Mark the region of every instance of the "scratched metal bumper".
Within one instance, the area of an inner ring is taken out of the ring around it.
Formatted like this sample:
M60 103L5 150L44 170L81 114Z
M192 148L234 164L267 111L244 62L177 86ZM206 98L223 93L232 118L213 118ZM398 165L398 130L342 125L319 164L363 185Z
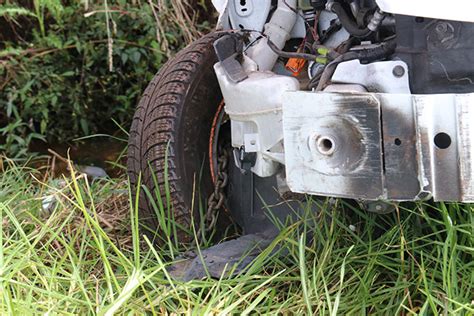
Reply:
M453 201L474 202L474 169L472 165L474 157L474 94L406 95L400 94L352 93L315 93L298 91L284 93L283 120L286 174L289 187L294 192L368 200L412 201L433 198L437 201Z

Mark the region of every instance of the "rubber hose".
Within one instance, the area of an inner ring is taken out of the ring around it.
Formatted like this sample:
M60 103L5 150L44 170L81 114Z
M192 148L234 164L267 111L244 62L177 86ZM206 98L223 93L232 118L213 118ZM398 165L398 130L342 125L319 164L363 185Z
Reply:
M370 35L371 31L366 27L362 29L360 29L356 22L349 16L340 3L336 2L335 2L331 4L331 11L335 13L338 17L343 27L352 35L356 37L365 37L369 35Z

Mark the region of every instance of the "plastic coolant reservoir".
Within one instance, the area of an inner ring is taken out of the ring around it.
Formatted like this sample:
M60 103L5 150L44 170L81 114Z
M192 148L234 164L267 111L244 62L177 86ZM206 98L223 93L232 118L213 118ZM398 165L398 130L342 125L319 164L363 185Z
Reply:
M474 22L474 13L473 15L474 4L474 0L451 0L449 1L441 0L377 0L376 1L381 10L388 13L422 17L439 19L463 21L470 22Z
M243 81L238 83L234 83L229 80L219 62L214 67L226 104L226 111L231 118L240 118L267 113L275 111L281 111L282 103L282 94L286 91L295 91L299 90L299 83L297 79L289 76L278 75L269 71L264 72L254 71L248 72L248 78Z

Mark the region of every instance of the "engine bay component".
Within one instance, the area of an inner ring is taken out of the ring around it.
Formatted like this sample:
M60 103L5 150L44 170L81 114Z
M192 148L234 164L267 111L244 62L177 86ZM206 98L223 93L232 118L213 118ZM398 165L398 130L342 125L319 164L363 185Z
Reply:
M374 32L377 31L377 30L384 19L386 15L380 10L376 10L376 11L374 14L367 27L370 31Z
M299 82L294 77L278 75L272 72L249 71L247 79L238 83L232 82L226 74L221 64L217 63L214 67L223 96L226 101L225 110L231 120L231 138L233 147L243 149L244 153L256 153L255 165L250 170L260 177L268 177L273 175L278 171L280 164L284 164L283 143L283 134L281 126L281 120L282 94L286 91L299 91Z
M243 42L242 37L234 33L230 33L232 34L225 35L216 41L213 44L216 55L224 70L226 74L232 82L237 83L244 80L249 77L248 76L240 62L243 57Z
M408 66L402 61L383 61L366 64L361 64L359 60L352 60L339 64L334 73L331 80L332 83L357 84L364 86L369 92L398 93L409 94L410 92L408 72Z
M260 71L264 71L271 70L274 66L278 56L268 45L268 39L279 49L282 49L286 42L290 38L290 34L297 20L297 0L278 0L278 4L269 21L265 24L263 33L265 36L258 39L256 44L248 48L248 54L255 62L257 64Z
M474 144L471 136L474 132L474 94L444 94L428 95L357 93L316 93L300 92L286 92L283 96L283 119L285 158L288 185L293 192L335 196L354 199L408 201L432 198L436 201L451 201L474 202L474 171L472 165L474 154Z
M351 95L324 93L294 92L284 93L283 119L286 171L288 184L292 192L326 195L330 192L332 196L353 197L368 200L376 200L383 197L383 167L381 142L380 111L379 101L373 95Z
M228 0L228 7L231 13L229 16L231 25L235 29L248 29L262 31L266 20L270 11L271 7L271 2L267 1L251 0L240 1L242 0Z
M326 5L327 10L332 12L336 14L345 30L355 37L367 37L373 31L366 26L361 28L354 19L350 17L342 5L342 4L333 0L330 0ZM376 26L378 26L378 22Z
M397 33L404 36L397 36L397 57L406 62L411 80L411 89L413 93L421 94L442 93L469 93L474 92L474 35L474 23L430 19L405 16L396 16L396 25Z
M367 47L363 47L356 50L352 50L340 55L327 65L321 75L319 82L316 87L316 91L323 91L330 82L333 75L336 69L340 63L352 60L358 60L362 61L366 63L376 61L387 57L394 53L396 46L395 40L389 40L378 45Z
M323 10L326 6L327 0L311 0L311 4L315 10L319 11Z

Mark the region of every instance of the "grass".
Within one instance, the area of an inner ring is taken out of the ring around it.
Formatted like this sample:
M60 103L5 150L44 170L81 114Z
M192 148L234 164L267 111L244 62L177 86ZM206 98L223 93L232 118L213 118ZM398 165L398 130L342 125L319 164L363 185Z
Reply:
M343 315L347 314L422 315L443 314L474 315L474 213L471 206L458 204L413 205L388 215L367 214L341 201L322 204L320 212L312 212L316 202L308 200L307 209L301 217L286 225L272 244L252 264L248 270L232 277L223 276L219 279L205 279L184 283L171 279L166 269L176 254L184 250L171 242L161 247L154 246L139 232L135 199L130 196L126 179L90 180L76 173L62 179L51 179L36 171L4 159L4 168L0 181L0 212L2 220L0 235L0 309L2 314L127 314L132 315L145 313L154 314L308 314ZM156 210L165 215L163 207Z

